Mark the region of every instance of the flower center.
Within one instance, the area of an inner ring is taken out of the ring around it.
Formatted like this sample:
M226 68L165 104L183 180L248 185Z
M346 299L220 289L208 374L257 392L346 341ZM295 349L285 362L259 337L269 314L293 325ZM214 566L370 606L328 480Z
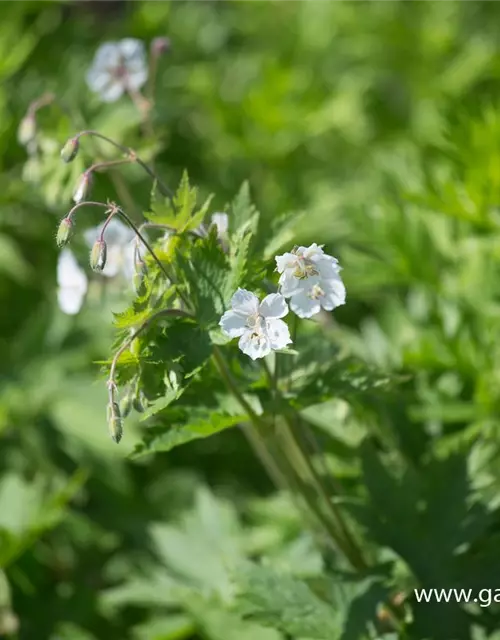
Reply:
M297 256L294 266L296 267L293 273L293 276L298 279L305 279L311 276L319 275L319 273L312 262L302 256Z
M324 296L324 292L318 284L315 284L311 289L308 294L308 295L311 299L316 300L321 297Z

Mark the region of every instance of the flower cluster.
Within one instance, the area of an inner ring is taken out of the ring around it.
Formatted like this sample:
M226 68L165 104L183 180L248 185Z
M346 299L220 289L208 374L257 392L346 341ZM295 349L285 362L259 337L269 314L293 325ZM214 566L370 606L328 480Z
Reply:
M281 274L279 280L280 289L283 296L290 299L290 308L301 318L309 318L319 313L322 307L325 311L331 311L341 305L345 304L346 296L346 291L340 275L341 268L337 259L324 253L323 248L314 243L308 247L298 246L290 252L276 257L277 271Z
M266 296L260 305L255 294L239 288L231 300L232 309L223 315L219 324L223 332L230 338L240 337L239 346L242 352L254 359L265 357L273 350L283 349L292 342L287 325L280 319L287 315L289 309L284 298L290 298L290 308L299 318L310 318L323 310L330 311L345 303L346 297L345 287L340 276L340 267L337 259L324 253L323 248L315 243L308 247L296 247L290 252L276 257L277 270L280 274L279 282L280 292Z

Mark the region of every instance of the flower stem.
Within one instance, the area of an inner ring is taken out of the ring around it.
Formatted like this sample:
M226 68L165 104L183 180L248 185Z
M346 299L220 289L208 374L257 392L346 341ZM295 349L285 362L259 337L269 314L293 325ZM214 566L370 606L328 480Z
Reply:
M296 437L294 430L295 415L280 394L276 383L276 379L272 374L266 361L262 359L262 365L283 419L283 423L280 432L284 445L290 456L295 462L294 468L302 470L306 484L312 486L313 490L321 499L328 514L325 519L332 533L334 532L334 537L353 567L359 570L364 570L367 566L362 553L349 530L342 514L326 490L321 479L313 465L310 454L301 438ZM313 498L313 504L317 501Z
M135 162L141 166L158 185L163 194L169 198L175 211L174 196L173 191L163 182L159 178L155 172L143 161L139 157L134 150L96 131L92 130L85 130L80 132L74 137L77 139L84 136L91 136L99 138L118 149L128 156L131 162Z

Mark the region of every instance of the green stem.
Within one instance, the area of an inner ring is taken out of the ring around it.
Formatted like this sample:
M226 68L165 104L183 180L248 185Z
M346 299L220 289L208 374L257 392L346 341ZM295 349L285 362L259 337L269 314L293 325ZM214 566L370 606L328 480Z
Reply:
M100 138L121 151L129 157L131 161L133 161L140 165L157 184L162 192L170 199L175 211L174 196L173 191L159 179L155 172L143 161L139 157L134 150L113 140L110 138L94 130L85 130L80 132L74 137L77 139L86 135Z
M301 440L295 436L290 408L284 401L279 392L275 378L272 374L266 361L262 360L262 365L279 406L283 419L283 425L281 432L285 446L291 456L296 462L297 469L302 469L311 486L322 500L329 516L326 521L334 537L353 567L359 570L364 570L367 566L361 551L354 539L345 522L342 514L327 492L313 464L309 453Z

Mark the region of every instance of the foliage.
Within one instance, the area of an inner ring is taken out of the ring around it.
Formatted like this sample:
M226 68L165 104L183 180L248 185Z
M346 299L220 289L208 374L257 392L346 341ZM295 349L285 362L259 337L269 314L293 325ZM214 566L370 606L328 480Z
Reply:
M258 12L250 3L46 2L3 2L0 30L0 302L4 311L0 317L0 637L24 639L216 640L493 639L499 636L499 602L417 603L414 588L498 589L499 461L499 245L500 156L498 6L494 3L364 3L262 3ZM267 357L267 369L247 359L217 326L238 286L257 292L260 298L276 289L275 255L316 241L341 260L348 304L312 321L301 321L290 350ZM98 137L81 136L78 156L70 163L61 162L60 149L68 138L83 130L96 131L131 149L161 180L152 179L137 162L95 171L92 200L116 202L144 232L158 259L144 254L145 275L139 286L90 272L84 231L102 221L102 208L79 208L71 246L90 282L81 313L67 317L57 307L57 221L67 214L78 175L94 163L125 159L124 153ZM172 48L160 58L152 109L124 97L105 104L85 86L85 73L99 44L128 37L150 40L168 34ZM138 331L116 361L116 395L128 405L122 442L116 447L106 432L107 379L114 354ZM41 97L47 102L36 111L37 148L24 148L16 139L20 122ZM228 213L229 226L225 237L209 221L215 212Z

